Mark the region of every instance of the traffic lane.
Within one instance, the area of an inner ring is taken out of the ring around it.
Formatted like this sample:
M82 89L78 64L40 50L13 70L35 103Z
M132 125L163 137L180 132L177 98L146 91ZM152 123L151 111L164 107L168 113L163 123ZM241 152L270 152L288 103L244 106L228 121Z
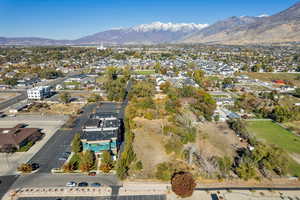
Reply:
M0 110L6 109L7 108L14 104L15 104L21 101L26 99L27 97L28 96L24 93L21 93L21 94L15 97L4 102L0 103Z
M122 196L112 197L108 196L100 197L26 197L20 198L17 200L39 200L37 199L44 200L59 200L57 199L66 200L166 200L166 195L134 195L130 196Z
M14 175L10 176L1 176L0 179L0 199L4 196L7 191L16 180L17 180L18 176L19 175Z
M60 174L38 173L34 173L36 174L25 175L21 175L15 182L11 188L15 188L14 189L18 188L37 187L41 188L42 187L65 187L68 182L73 181L77 183L83 182L87 182L90 184L95 183L99 183L102 185L113 186L118 185L118 180L116 176L114 175L105 175L89 176L85 174Z

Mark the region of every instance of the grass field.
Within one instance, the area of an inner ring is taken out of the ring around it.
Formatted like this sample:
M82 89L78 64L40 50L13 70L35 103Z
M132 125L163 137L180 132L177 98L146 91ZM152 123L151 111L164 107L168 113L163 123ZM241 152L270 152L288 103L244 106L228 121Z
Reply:
M155 74L155 71L153 70L137 70L133 71L134 74L141 75L148 75Z
M290 81L296 86L300 87L300 74L298 73L264 73L249 72L245 73L240 73L249 76L250 78L257 79L264 81L271 82L274 80L286 80Z
M256 138L270 144L274 144L288 152L292 154L300 154L300 137L297 136L285 129L275 123L271 121L248 121L247 123L247 127L248 131L256 136ZM288 166L288 171L290 175L295 176L300 176L300 164L291 158L289 158L288 161L289 162Z
M300 154L300 137L297 136L285 129L275 123L271 121L247 121L247 128L249 132L255 135L257 139L261 139L267 143L276 145L287 151L287 152Z

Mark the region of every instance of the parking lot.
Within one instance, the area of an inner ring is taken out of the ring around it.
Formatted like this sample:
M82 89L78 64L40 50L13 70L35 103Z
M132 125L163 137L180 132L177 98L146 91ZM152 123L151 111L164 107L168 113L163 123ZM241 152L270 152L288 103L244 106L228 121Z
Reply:
M52 116L30 115L18 115L15 117L6 117L0 119L0 128L11 128L21 123L27 124L29 128L40 128L44 134L43 138L35 144L26 152L17 152L12 154L0 153L0 176L16 174L16 169L21 163L25 163L29 161L44 145L54 134L65 122L68 118L64 116Z

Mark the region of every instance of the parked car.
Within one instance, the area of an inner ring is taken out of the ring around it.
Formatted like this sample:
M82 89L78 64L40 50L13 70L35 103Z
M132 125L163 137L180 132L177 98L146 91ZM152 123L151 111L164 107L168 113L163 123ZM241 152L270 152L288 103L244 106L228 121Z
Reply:
M91 176L96 176L96 172L89 172L88 175Z
M77 183L73 181L71 181L67 183L66 186L69 187L76 187L77 185Z
M219 198L217 194L213 193L212 195L211 193L211 199L214 200L219 200Z
M88 183L86 182L80 182L78 185L78 187L88 187Z
M68 160L67 159L66 157L61 157L57 160L64 161Z
M32 170L36 170L40 167L38 163L33 163L31 164Z
M93 183L92 182L91 187L100 187L101 185L102 184L95 182L97 183Z
M64 161L66 161L70 155L72 153L68 152L64 152L64 154L63 152L59 158L59 160Z

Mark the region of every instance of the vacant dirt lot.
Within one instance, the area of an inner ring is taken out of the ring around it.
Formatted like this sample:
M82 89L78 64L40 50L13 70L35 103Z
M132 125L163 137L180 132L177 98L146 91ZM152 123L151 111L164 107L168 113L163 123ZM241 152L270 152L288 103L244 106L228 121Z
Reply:
M239 139L235 134L228 126L226 123L218 123L218 124L210 122L207 122L200 125L199 126L200 133L199 133L197 141L198 143L198 147L201 153L204 155L209 157L214 156L233 156L235 153L235 148L243 145L239 140Z
M141 160L143 164L143 175L150 177L154 175L156 169L156 165L162 162L168 161L169 157L165 152L165 149L163 145L163 137L161 134L161 126L160 128L161 120L148 120L140 118L136 118L135 121L137 123L137 127L134 131L135 137L133 146L137 156L138 160Z
M35 113L54 114L58 114L71 115L76 114L78 110L82 108L84 105L85 104L74 103L64 104L60 103L50 104L42 103L44 104L35 104L30 107L28 111L23 111L26 113Z

